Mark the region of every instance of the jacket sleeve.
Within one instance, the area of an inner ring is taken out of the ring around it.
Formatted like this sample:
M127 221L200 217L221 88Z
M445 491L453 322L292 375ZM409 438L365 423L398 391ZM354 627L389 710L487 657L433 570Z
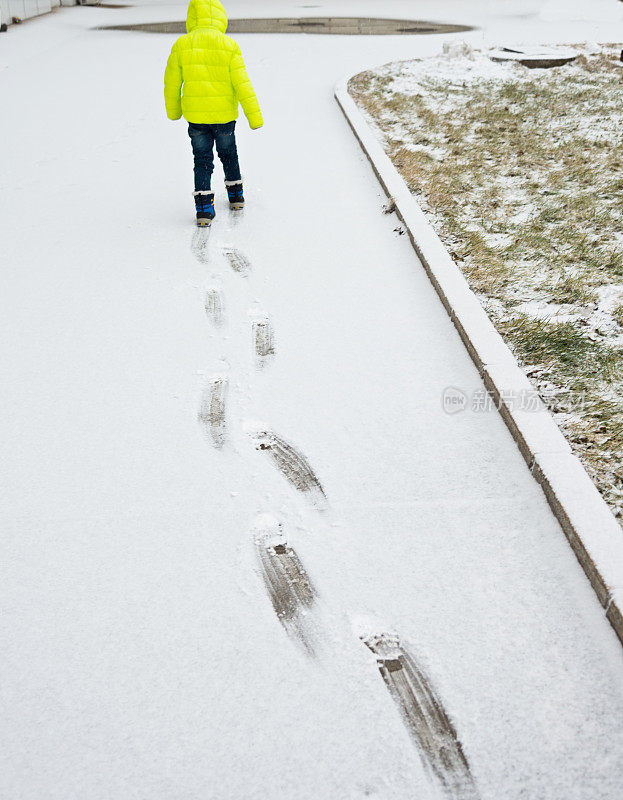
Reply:
M164 77L164 95L166 111L168 118L172 120L177 120L182 116L181 99L181 90L183 81L182 72L176 47L176 44L174 44L167 62Z
M263 120L258 101L246 71L245 65L241 53L240 48L236 45L230 64L230 75L236 96L242 107L251 128L256 129L262 127Z

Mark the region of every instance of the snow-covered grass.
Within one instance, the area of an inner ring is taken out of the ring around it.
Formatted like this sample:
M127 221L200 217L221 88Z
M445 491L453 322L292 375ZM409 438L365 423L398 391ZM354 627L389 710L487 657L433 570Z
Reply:
M516 354L615 514L623 519L623 215L620 199L623 188L623 134L619 120L623 101L623 67L618 60L622 45L580 47L580 55L572 64L548 70L492 62L487 54L456 47L448 54L434 58L394 63L354 77L349 90L374 123L387 151L467 277L491 317Z

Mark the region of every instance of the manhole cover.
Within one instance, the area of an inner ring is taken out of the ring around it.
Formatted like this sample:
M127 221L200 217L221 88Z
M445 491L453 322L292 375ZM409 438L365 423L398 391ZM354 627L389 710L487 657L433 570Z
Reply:
M531 68L546 68L562 66L572 61L577 57L577 53L570 50L564 50L560 49L552 50L540 49L518 50L507 48L503 48L490 53L491 60L499 63L516 62Z
M445 34L468 31L472 28L467 26L420 21L346 17L334 17L320 18L304 17L302 18L245 18L229 20L227 32L231 34L242 33L300 33L350 35L396 35ZM139 31L152 33L181 34L186 32L185 21L166 22L103 26L99 29Z

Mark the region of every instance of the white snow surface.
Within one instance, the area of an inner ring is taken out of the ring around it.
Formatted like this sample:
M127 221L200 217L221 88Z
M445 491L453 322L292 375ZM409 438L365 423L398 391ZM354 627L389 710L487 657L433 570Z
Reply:
M173 36L91 30L97 25L184 17L184 6L142 4L129 9L66 8L0 34L2 259L4 268L2 521L4 558L1 679L4 701L0 797L24 800L261 800L438 797L368 649L358 640L368 632L396 631L431 677L460 735L483 800L619 800L623 783L623 653L580 567L502 421L495 413L444 415L440 397L448 385L473 394L483 384L395 218L380 212L385 198L331 95L335 80L372 64L439 53L445 37L238 36L267 121L259 133L238 127L248 206L240 217L230 216L217 172L218 217L203 248L193 226L191 154L183 123L166 121L161 95L162 73ZM273 0L262 4L261 16L341 13L453 20L480 26L461 38L474 45L612 39L612 24L541 19L542 2L316 2L313 10ZM311 660L278 622L258 571L254 540L263 526L295 548L319 595L313 621L321 647ZM305 455L324 486L328 504L320 510L290 486L249 434L271 429ZM225 446L215 450L197 418L204 390L216 375L229 379ZM255 365L250 320L266 314L275 328L276 354L262 370ZM203 310L206 290L219 289L224 299L224 323L216 328ZM232 271L220 248L239 247L252 261L248 277ZM257 3L231 0L230 16L257 14Z

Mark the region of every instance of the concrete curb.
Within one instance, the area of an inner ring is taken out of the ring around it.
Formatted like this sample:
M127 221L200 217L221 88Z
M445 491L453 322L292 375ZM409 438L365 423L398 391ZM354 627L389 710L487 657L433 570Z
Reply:
M537 399L538 412L515 409L512 400L527 391L534 397L534 390L441 241L348 92L348 79L344 79L335 88L335 97L380 182L395 208L409 235L412 245L469 353L482 376L486 387L534 476L542 488L553 511L605 611L605 615L623 645L623 532L579 460L572 454L570 446L544 405Z

